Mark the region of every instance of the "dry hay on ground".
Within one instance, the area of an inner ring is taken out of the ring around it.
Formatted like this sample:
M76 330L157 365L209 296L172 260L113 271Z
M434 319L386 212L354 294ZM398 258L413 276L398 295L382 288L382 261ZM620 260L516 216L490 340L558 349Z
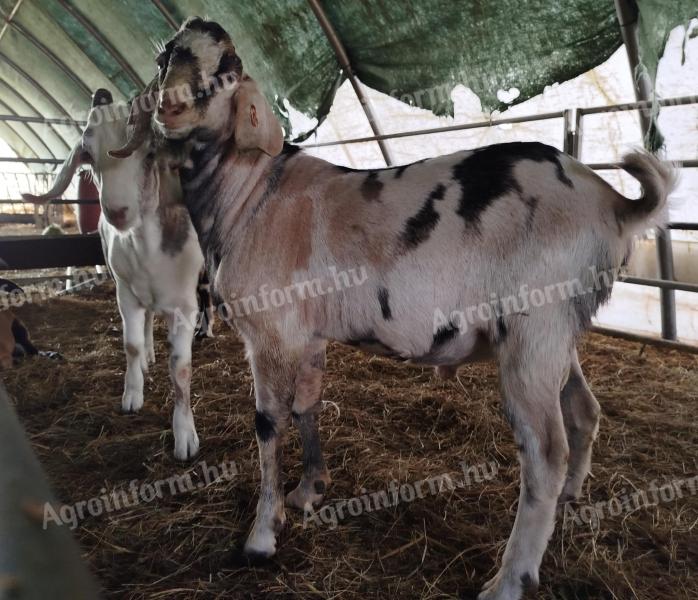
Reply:
M495 366L486 364L461 369L458 381L440 381L427 369L417 369L333 345L329 355L321 428L325 450L334 481L328 490L328 503L386 489L390 481L411 482L458 471L462 461L472 466L495 460L500 467L493 479L434 494L411 502L343 519L335 529L326 525L303 528L303 515L290 511L276 559L255 569L240 563L238 550L253 518L259 479L254 435L252 383L239 341L219 325L216 338L195 346L193 404L202 447L200 456L189 465L175 462L170 424L172 397L168 380L164 326L158 322L156 333L157 364L146 379L146 404L140 415L121 415L119 409L124 365L120 323L110 284L92 292L19 310L41 348L61 351L64 362L34 359L3 376L33 444L62 503L72 504L130 484L150 482L189 472L198 483L198 460L212 465L235 460L239 473L233 480L162 498L81 522L76 532L89 564L103 584L107 599L267 598L471 598L494 571L513 523L518 493L518 469L512 436L500 413ZM695 417L698 382L698 357L590 335L581 345L582 366L604 410L593 462L593 477L586 483L584 503L596 503L659 483L696 476L698 441ZM601 520L598 527L559 520L542 566L540 598L692 599L698 597L696 525L698 518L698 496L688 496ZM292 431L284 462L288 488L296 483L301 471L298 435Z

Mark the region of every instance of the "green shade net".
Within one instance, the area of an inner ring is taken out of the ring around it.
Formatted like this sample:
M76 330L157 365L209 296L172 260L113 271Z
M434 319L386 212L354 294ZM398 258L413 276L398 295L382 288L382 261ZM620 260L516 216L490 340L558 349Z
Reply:
M547 85L573 78L605 61L622 43L613 0L368 0L325 0L321 3L346 49L354 70L363 83L403 101L432 110L436 115L453 115L450 90L462 83L479 96L484 110L505 109L497 97L498 90L519 89L515 104L541 93ZM6 33L0 41L0 53L7 56L40 84L41 90L0 60L0 102L16 107L24 97L43 116L62 116L56 105L75 118L84 117L88 105L85 88L110 87L120 99L127 97L155 74L155 47L175 32L165 16L154 3L140 0L66 0L67 4L85 16L135 73L135 78L91 32L57 0L26 0L13 18L58 56L84 85L82 89L18 32ZM345 76L307 0L264 0L232 2L228 0L161 0L166 12L178 22L193 14L217 20L230 33L248 73L258 80L289 132L287 103L320 123L326 117L335 94ZM697 15L697 0L640 0L639 32L643 64L653 78L670 29ZM64 127L50 133L70 146L75 133ZM30 134L24 144L40 155L46 152ZM0 0L3 16L8 17L17 0ZM55 139L47 139L53 153L66 151ZM312 132L305 132L296 139L302 139Z
M658 63L663 53L670 30L679 25L685 25L688 34L688 23L690 19L698 17L698 0L637 0L639 9L638 22L638 34L640 61L640 72L634 74L637 78L642 70L646 72L653 83L656 79ZM644 143L650 151L655 151L662 147L664 141L662 135L657 126L657 119L659 107L656 101L653 106L651 124Z

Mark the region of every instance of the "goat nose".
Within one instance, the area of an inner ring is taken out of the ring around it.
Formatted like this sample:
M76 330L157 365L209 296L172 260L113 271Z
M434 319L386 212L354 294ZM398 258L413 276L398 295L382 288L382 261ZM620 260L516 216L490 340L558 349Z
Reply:
M186 108L186 103L175 101L167 95L160 100L158 107L158 115L166 117L177 116L183 113Z
M126 214L128 210L128 206L115 209L105 209L106 216L108 221L113 224L118 225L124 223L126 219Z

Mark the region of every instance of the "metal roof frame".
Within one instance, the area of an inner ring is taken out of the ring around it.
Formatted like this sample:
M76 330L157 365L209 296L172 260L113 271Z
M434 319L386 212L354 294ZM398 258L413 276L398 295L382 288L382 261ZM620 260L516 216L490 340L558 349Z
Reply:
M82 130L73 118L57 100L37 81L12 60L0 51L0 60L4 62L19 74L34 87L41 92L56 109L67 118L70 124L74 125L78 132L82 135Z
M319 0L307 0L325 36L336 56L341 67L349 80L360 103L364 113L375 136L381 136L382 132L369 100L362 89L361 84L354 72L346 50L341 40L326 14ZM384 140L378 138L377 142L387 166L392 166L394 161Z
M56 136L65 147L65 149L69 151L71 147L66 141L60 133L52 124L70 125L71 123L64 119L52 119L43 117L38 109L28 100L1 77L0 78L0 87L4 87L13 94L25 104L38 116L19 116L3 119L7 121L14 120L22 120L27 123L45 124L49 126Z
M167 23L169 24L174 31L176 31L179 29L179 25L176 19L162 1L163 0L151 0L153 5L155 6L162 15Z
M23 37L31 43L52 62L79 88L88 96L92 96L92 90L79 78L75 72L66 65L45 45L19 23L12 20L9 24L13 28Z
M0 121L6 124L25 145L32 150L36 157L42 156L36 150L34 145L28 143L24 136L17 131L16 124L25 124L33 134L37 137L43 148L47 151L51 158L56 158L55 154L45 142L41 138L33 128L29 128L29 124L17 119L7 119ZM4 102L0 100L0 107L9 112L11 116L19 117L18 113Z
M145 83L115 47L110 43L99 29L80 11L66 0L57 0L58 3L90 33L107 52L119 65L132 81L140 88L145 87Z
M637 25L639 10L635 0L614 0L622 37L626 50L631 71L636 99L640 101L650 101L654 94L653 85L645 70L640 68L638 33ZM656 246L660 277L664 280L671 280L675 279L670 230L656 228ZM676 340L677 335L675 293L674 289L660 288L662 337L669 340ZM640 109L639 114L643 137L647 135L651 122L648 109Z

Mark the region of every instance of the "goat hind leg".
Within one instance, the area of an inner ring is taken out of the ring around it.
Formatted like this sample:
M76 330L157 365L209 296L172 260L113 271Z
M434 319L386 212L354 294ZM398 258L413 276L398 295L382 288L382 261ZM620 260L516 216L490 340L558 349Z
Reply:
M568 365L570 347L563 343L552 347L550 336L547 340L538 338L539 344L520 345L507 341L500 348L500 380L503 399L519 449L521 469L521 483L518 507L514 525L507 544L498 573L485 586L478 600L518 600L526 589L536 589L539 579L539 567L549 539L553 531L557 501L564 482L568 449L559 400L561 382ZM530 356L530 348L536 348L536 356Z
M559 500L561 504L580 497L584 481L590 470L593 443L598 430L600 406L590 389L585 379L580 366L576 350L573 350L569 377L560 394L560 401L570 452L566 480Z

